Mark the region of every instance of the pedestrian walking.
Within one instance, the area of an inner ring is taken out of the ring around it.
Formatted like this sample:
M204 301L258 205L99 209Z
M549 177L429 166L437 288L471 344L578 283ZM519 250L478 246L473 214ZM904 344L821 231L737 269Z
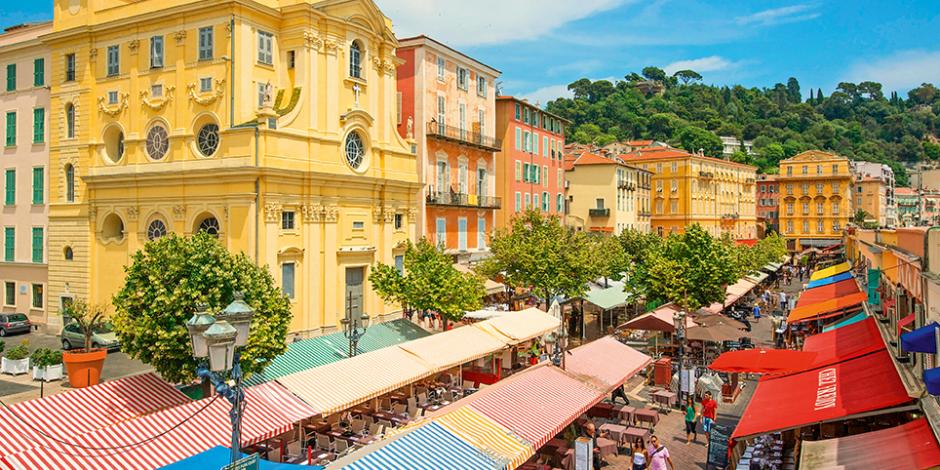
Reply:
M649 455L646 446L645 446L641 437L636 437L631 445L632 461L632 470L646 470Z
M710 391L706 391L701 403L701 419L706 440L706 444L708 444L710 439L710 430L716 419L718 403L712 398L712 394Z
M649 470L676 470L668 450L665 446L661 444L657 436L654 435L650 437L650 443L647 448L649 459Z
M630 402L625 392L624 385L622 384L613 390L611 397L611 404L615 404L618 397L623 399L625 406L629 406Z
M693 440L697 441L697 434L696 430L697 418L697 414L693 398L690 394L686 400L685 415L684 419L687 438L687 445L691 444Z
M780 291L779 296L780 308L786 313L788 312L787 307L787 295L784 291Z

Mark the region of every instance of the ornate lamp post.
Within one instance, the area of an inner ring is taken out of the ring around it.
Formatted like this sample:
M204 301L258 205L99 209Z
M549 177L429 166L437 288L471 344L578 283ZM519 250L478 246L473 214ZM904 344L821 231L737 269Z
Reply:
M568 338L566 329L563 325L557 333L550 333L546 335L544 340L545 344L551 347L551 358L552 364L565 370L565 353L567 349L567 342Z
M242 375L240 364L240 349L247 344L250 330L250 325L254 312L243 300L243 293L235 292L233 301L216 317L208 313L206 304L199 305L197 312L187 323L193 350L193 356L201 361L196 371L199 377L210 382L216 391L231 403L230 417L232 426L231 453L231 464L238 460L240 453L240 442L241 420L245 404L241 381Z
M685 322L686 314L683 310L675 313L673 319L676 332L676 338L678 342L677 359L678 357L678 375L679 379L678 390L678 401L681 405L683 401L683 391L682 387L683 381L683 360L685 331Z
M359 317L353 317L352 313L354 308L352 301L352 293L348 293L347 314L341 321L343 328L344 335L349 341L349 350L348 357L354 357L357 353L358 342L364 335L368 327L369 315L363 314Z

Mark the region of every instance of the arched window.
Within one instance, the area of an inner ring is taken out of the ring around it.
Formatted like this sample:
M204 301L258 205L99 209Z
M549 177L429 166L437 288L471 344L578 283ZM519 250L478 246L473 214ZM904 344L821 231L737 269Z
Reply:
M66 198L67 202L75 202L75 179L74 168L72 164L67 164L65 168L66 190Z
M354 78L362 78L361 68L362 56L362 51L360 43L357 41L353 41L350 47L349 72L350 76Z
M198 227L197 232L204 232L215 237L219 236L220 229L220 225L218 221L215 217L210 216L203 219L200 223Z
M73 251L71 247L67 245L64 249L64 259L68 261L74 260L73 259Z
M102 238L106 240L111 239L115 240L119 242L123 240L124 236L124 221L116 214L111 212L105 219L103 223L101 232L102 234Z
M147 229L147 234L148 240L153 240L161 238L167 235L167 229L166 224L161 220L157 219L152 221L149 225Z
M66 120L66 129L67 133L66 137L71 139L75 137L75 115L74 104L68 103L65 108Z

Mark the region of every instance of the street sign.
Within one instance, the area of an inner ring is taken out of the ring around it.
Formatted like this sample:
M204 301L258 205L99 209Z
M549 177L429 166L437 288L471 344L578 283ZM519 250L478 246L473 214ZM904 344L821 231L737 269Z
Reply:
M712 423L710 431L707 455L706 469L712 468L719 469L725 468L728 464L728 442L732 429L731 427L719 425L716 423Z
M221 468L221 470L259 470L259 455L255 453L242 458L236 461Z

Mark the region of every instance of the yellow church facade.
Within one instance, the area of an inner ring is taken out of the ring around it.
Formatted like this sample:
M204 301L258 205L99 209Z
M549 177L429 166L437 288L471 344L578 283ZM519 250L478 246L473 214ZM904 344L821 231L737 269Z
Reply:
M293 302L292 332L307 336L336 330L343 315L365 313L378 318L395 314L368 286L369 268L376 262L394 264L402 259L404 241L415 238L415 219L419 189L413 145L397 133L396 40L389 21L370 0L93 1L55 0L53 32L42 38L50 47L52 64L50 133L49 322L61 321L61 306L78 297L105 304L123 284L124 268L147 241L172 233L190 235L203 230L217 236L230 251L245 253L260 265L266 265Z

